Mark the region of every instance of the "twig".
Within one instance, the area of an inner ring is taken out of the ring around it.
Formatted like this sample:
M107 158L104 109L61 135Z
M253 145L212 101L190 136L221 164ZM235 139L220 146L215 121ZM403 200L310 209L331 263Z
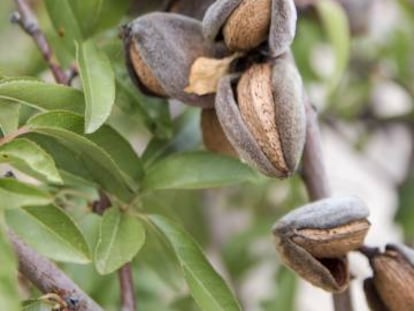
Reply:
M73 311L103 311L103 309L99 306L85 293L65 274L53 263L33 250L25 244L10 230L8 232L8 236L13 245L15 251L19 262L19 269L24 276L28 279L40 290L44 293L54 293L60 296L68 305L68 310Z
M77 65L76 64L72 64L67 72L67 85L72 85L73 80L79 75L79 70Z
M317 118L317 113L308 100L306 100L305 103L307 122L306 137L306 143L304 148L303 163L303 170L302 174L309 196L312 201L330 196L330 190L324 164L321 146L319 128Z
M1 146L10 142L16 138L29 132L30 132L30 129L27 127L23 127L25 126L21 127L15 131L5 136L0 138L0 146Z
M136 311L136 303L134 287L131 265L130 263L126 263L118 272L118 276L121 289L122 311Z
M32 37L39 49L44 59L47 63L53 75L56 82L62 84L68 84L68 78L62 69L60 65L53 60L53 54L49 44L44 34L40 28L38 21L36 17L33 13L30 7L25 0L14 0L17 8L17 12L14 12L11 18L11 21L20 25L25 32Z
M317 119L317 113L311 105L308 99L305 100L307 121L307 135L303 158L303 169L302 176L307 189L308 194L311 200L318 200L330 196L330 190L323 159L318 122ZM340 294L333 294L333 299L335 311L353 311L349 288Z
M112 206L112 203L106 193L101 190L99 190L99 199L93 202L92 205L92 211L97 214L101 216L103 215L106 210Z

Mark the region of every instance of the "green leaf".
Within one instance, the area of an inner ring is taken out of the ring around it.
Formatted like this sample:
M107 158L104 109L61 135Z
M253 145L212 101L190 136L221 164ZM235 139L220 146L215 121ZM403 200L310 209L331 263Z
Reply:
M19 102L41 110L55 110L53 109L65 110L79 113L83 113L85 108L84 99L82 92L74 88L55 84L49 84L37 80L23 79L9 79L0 81L0 98L6 99Z
M156 160L173 153L186 151L195 149L201 143L200 124L200 109L189 108L174 121L172 137L168 139L164 138L154 137L147 146L142 157L145 167L149 167Z
M109 116L115 99L115 77L109 60L104 52L99 50L91 39L77 46L77 60L79 65L80 75L82 82L86 100L85 121L85 133L91 133L97 130L106 120Z
M297 285L298 281L296 275L285 267L281 266L278 271L277 276L277 291L272 299L263 303L262 309L266 311L278 310L278 309L286 311L292 311L296 310L295 302Z
M414 237L414 208L413 210L414 202L414 191L413 193L414 185L414 176L410 176L399 186L398 193L398 207L397 211L395 215L395 221L402 227L404 235L406 241L411 241Z
M49 127L66 129L87 139L102 148L117 165L124 175L129 176L132 180L137 180L142 176L143 172L141 161L127 140L123 137L111 127L105 124L94 133L87 135L83 135L83 119L81 116L74 114L56 111L36 116L30 122L40 123L43 125ZM129 182L133 185L133 181Z
M31 300L31 301L24 302L23 306L22 311L53 311L53 305L46 303L42 301L35 300Z
M0 102L0 130L2 131L3 135L6 135L14 131L18 128L19 114L20 108L20 104L16 103L7 100L3 100L1 101Z
M70 4L77 16L79 16L80 24L83 32L87 37L101 30L115 26L125 14L129 6L130 2L129 0L120 0L116 1L110 0L91 0L87 1L83 0L71 0Z
M48 154L39 146L27 139L22 138L18 139L15 139L9 143L0 147L0 163L9 163L25 173L41 180L44 180L53 183L62 183L62 180L51 156Z
M61 35L61 39L68 48L73 48L72 44L76 41L80 42L82 39L86 39L101 30L115 26L124 15L129 7L130 0L120 0L116 1L110 0L61 0L57 1L53 0L46 0L46 6L56 32Z
M17 264L17 260L9 242L8 242L5 231L0 227L0 263L0 298L1 306L3 310L13 311L17 311L21 310L20 303L20 299L18 291L18 274L17 276L18 269Z
M314 80L319 81L319 75L315 74L315 69L312 64L312 58L310 55L309 51L314 49L320 42L324 40L324 32L321 28L318 22L313 19L301 18L298 20L296 33L299 35L297 40L292 43L291 49L298 69L305 83L308 83Z
M177 189L201 189L221 186L248 181L253 181L257 179L259 175L250 168L236 159L207 152L190 152L186 153L176 154L161 160L149 168L147 173L143 179L142 188L146 190Z
M61 42L57 43L59 45L63 44L69 52L70 51L74 56L75 48L75 42L81 42L85 35L82 33L80 16L74 11L72 1L70 0L45 0L46 9L54 27L56 32L59 36ZM93 16L94 13L91 10L90 14Z
M64 181L65 185L67 184L67 181L65 180L66 174L74 175L80 179L94 181L94 179L88 171L87 165L85 165L82 155L75 151L73 151L67 147L58 140L52 137L46 136L40 134L34 133L30 133L24 137L26 137L37 144L49 154L51 155Z
M328 93L331 93L339 83L346 69L349 59L351 38L350 37L350 29L347 17L342 6L338 2L329 0L322 0L315 3L318 13L321 19L324 30L334 50L336 61L334 72L328 80Z
M48 205L44 206L27 206L20 209L6 210L6 220L9 226L29 245L45 256L58 261L78 263L84 264L90 262L90 253L88 245L79 228L71 218L59 208L54 205Z
M137 155L128 141L110 126L104 125L95 132L91 134L85 135L82 130L83 122L83 118L77 115L73 114L58 112L52 112L48 114L43 114L41 118L43 122L47 123L48 126L65 128L73 132L86 138L105 150L108 154L116 163L124 174L128 176L134 180L138 180L143 174L143 170L140 159ZM61 119L65 119L65 124L60 123Z
M158 228L170 242L178 258L184 273L184 275L193 297L202 310L209 311L217 311L221 310L226 311L241 310L240 306L224 281L212 267L195 241L184 230L174 223L164 217L155 215L151 215L149 218Z
M98 183L106 190L111 193L115 194L121 199L128 201L132 196L132 190L137 188L135 182L124 173L122 171L119 166L122 165L124 169L131 164L130 158L138 159L131 150L133 149L121 140L117 141L105 140L104 136L106 132L111 132L112 137L120 137L111 130L107 129L102 132L97 132L91 135L82 135L83 118L75 114L57 111L46 113L37 115L28 121L31 131L56 138L61 143L74 152L80 157L87 168L88 172L94 179ZM140 163L139 160L135 162L134 172L129 172L130 174L140 170ZM95 141L105 142L105 147L100 146ZM120 146L124 147L121 152L126 152L122 155L119 150L115 149ZM116 164L114 158L118 160ZM126 160L126 164L121 161ZM113 146L111 150L111 143Z
M115 103L126 116L135 118L157 137L161 138L165 138L171 135L171 128L172 124L169 110L169 106L165 99L161 99L153 97L147 97L142 94L132 82L125 70L125 66L122 62L122 69L115 65L116 93ZM123 47L120 45L117 55L123 52Z
M101 127L94 133L86 136L86 137L105 150L113 160L114 160L121 170L123 174L130 177L134 181L139 181L143 174L143 170L141 160L136 153L128 141L121 135L111 127L107 125Z
M121 267L126 263L130 262L142 247L145 241L145 232L144 227L137 218L120 211L118 208L110 208L104 215L100 227L99 239L95 251L95 264L97 269L100 274L108 274L113 272Z
M187 296L181 296L176 299L170 305L171 309L175 311L191 311L198 310L198 308L194 300L190 295L185 295Z
M0 209L16 209L24 206L33 205L42 205L51 203L53 199L50 194L46 192L41 190L37 187L27 184L18 181L12 178L2 178L0 181Z
M174 290L179 291L184 285L183 279L180 274L180 266L173 250L170 244L163 234L153 223L149 221L143 222L146 232L145 243L136 259L139 263L139 266L143 266L147 267L155 273L160 280Z

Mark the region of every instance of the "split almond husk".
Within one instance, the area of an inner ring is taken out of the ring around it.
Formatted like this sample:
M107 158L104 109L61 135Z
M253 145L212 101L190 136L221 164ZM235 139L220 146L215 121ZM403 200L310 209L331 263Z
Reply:
M305 141L305 133L306 123L303 99L303 88L301 78L292 59L288 56L266 63L253 65L239 77L229 76L221 79L218 88L215 105L218 118L226 135L243 160L260 170L263 174L273 177L287 177L294 173L298 166L302 154Z
M223 39L227 47L233 51L247 51L256 48L266 41L272 57L276 57L286 52L291 44L295 35L297 14L294 2L293 0L219 0L212 4L207 11L203 19L203 32L205 37L212 41L217 41Z
M337 198L329 198L311 203L293 211L280 219L273 228L273 233L277 250L284 264L300 275L304 279L316 286L331 292L341 292L347 288L349 281L349 269L346 255L351 251L361 247L370 225L367 219L369 213L365 205L360 199L353 197L341 197Z

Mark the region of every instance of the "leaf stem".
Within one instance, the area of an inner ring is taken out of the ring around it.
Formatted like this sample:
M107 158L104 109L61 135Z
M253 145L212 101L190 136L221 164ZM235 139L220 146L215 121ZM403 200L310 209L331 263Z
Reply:
M317 114L315 110L312 106L308 98L305 101L306 114L307 118L306 141L303 158L303 168L302 175L309 197L312 201L321 199L330 196L331 192L323 159L320 137L319 127L317 119ZM344 291L344 292L332 295L335 311L352 311L353 309L351 297L349 288Z
M121 291L122 307L122 311L136 311L136 302L132 271L131 263L127 263L122 267L118 271L118 275Z
M4 145L10 142L16 138L20 136L30 132L30 128L29 127L25 127L23 126L15 131L1 138L0 139L0 146Z
M58 63L53 60L53 53L51 48L47 40L45 35L39 26L38 20L25 0L14 0L17 8L17 12L14 12L11 18L11 22L19 24L24 31L30 36L31 36L39 49L44 59L48 65L53 75L56 82L60 84L69 85L69 79Z

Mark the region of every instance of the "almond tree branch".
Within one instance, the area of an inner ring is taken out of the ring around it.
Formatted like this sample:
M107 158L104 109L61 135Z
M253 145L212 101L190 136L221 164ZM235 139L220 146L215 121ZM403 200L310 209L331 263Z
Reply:
M318 200L330 196L331 193L325 167L323 159L320 137L317 115L315 110L308 99L305 100L307 122L306 141L303 158L303 168L302 175L310 200ZM335 311L352 311L353 309L350 292L349 288L340 294L333 294L334 307Z
M134 286L132 273L131 264L127 262L118 272L118 276L121 289L122 311L136 311L136 303Z
M306 136L306 140L303 157L303 168L302 175L310 200L315 201L330 196L330 190L325 167L323 159L317 115L309 100L305 100L305 104L307 123Z
M13 246L19 262L19 269L23 275L29 279L36 287L44 293L57 293L68 305L67 311L103 311L103 309L84 292L61 270L53 263L33 250L23 242L10 230L8 232L8 236Z
M60 65L53 60L53 53L51 48L42 30L40 29L38 21L36 17L33 13L30 7L25 0L15 0L17 11L12 16L11 21L20 25L23 30L30 36L31 36L38 47L44 59L47 63L53 75L56 82L60 84L68 84L69 80L65 73L62 69Z

